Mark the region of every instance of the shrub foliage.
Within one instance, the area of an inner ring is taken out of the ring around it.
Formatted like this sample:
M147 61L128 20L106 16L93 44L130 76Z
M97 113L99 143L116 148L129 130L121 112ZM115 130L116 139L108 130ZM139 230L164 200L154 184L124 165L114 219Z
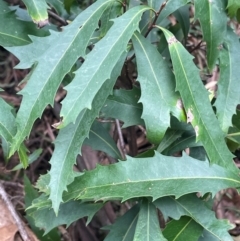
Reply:
M36 5L30 0L24 0L27 10L20 12L13 10L4 1L0 1L0 45L15 55L21 61L15 68L24 69L32 68L25 80L24 88L18 93L22 96L21 106L15 116L10 105L0 98L0 133L5 154L10 157L17 152L24 167L27 167L30 159L24 141L29 136L34 124L48 105L53 106L55 96L60 86L64 85L67 94L61 103L60 119L58 123L49 123L60 130L55 142L54 152L50 160L51 168L47 174L40 177L36 186L42 194L32 202L27 212L35 221L36 226L44 228L46 233L60 224L70 224L79 218L88 216L88 223L97 211L107 202L117 200L131 202L131 208L112 225L108 227L110 231L105 240L135 240L185 240L198 241L233 240L227 231L233 227L227 220L218 220L207 204L212 200L218 191L231 187L238 188L240 184L239 172L233 160L235 150L239 148L240 113L236 106L240 103L240 72L239 63L240 49L239 38L235 32L236 19L239 19L240 5L235 0L170 0L166 1L160 0L137 1L97 0L89 6L83 3L77 7L72 5L72 1L62 1L38 0ZM123 122L123 128L130 126L139 125L146 129L146 138L152 144L147 151L134 157L122 155L101 120L115 120ZM104 152L116 160L116 163L105 166L99 165L94 169L78 173L73 171L73 167L84 143ZM199 46L206 46L206 66L201 70L210 75L214 70L219 72L218 88L213 94L208 91L199 70L198 61L193 60ZM48 10L50 6L60 18L62 24L65 20L66 26L58 28L54 24L48 25ZM188 44L189 37L196 35L197 30L201 38L199 44L193 47ZM163 231L160 227L158 214L160 210L167 224ZM130 70L132 65L138 74L135 80ZM128 78L123 73L123 68L127 69ZM179 157L173 156L175 152L182 153ZM117 80L121 82L120 87L115 85ZM26 182L26 192L31 187Z

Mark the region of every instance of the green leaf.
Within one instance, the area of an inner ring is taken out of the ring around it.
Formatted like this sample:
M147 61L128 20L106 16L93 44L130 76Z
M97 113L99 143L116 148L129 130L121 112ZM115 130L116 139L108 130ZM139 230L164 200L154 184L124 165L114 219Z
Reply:
M49 33L45 30L37 30L34 24L32 23L26 22L16 19L16 17L13 11L9 12L3 13L0 12L0 19L1 17L0 26L0 46L6 47L15 46L26 45L31 43L31 41L28 35L46 36Z
M98 166L94 170L85 172L82 176L75 178L74 182L68 186L68 193L64 193L64 202L73 198L92 200L109 200L116 199L124 201L131 198L147 196L152 197L154 200L160 197L174 194L177 198L185 194L198 191L203 195L208 192L215 193L220 190L229 187L238 187L240 182L238 175L216 165L209 166L209 162L199 161L184 154L181 158L164 156L156 152L154 157L146 158L135 158L127 157L127 161L121 162L107 166Z
M210 162L217 164L231 170L237 170L235 165L232 160L233 156L228 149L225 142L223 133L220 127L208 98L208 94L203 85L196 67L192 61L192 57L175 37L168 30L161 28L165 35L168 42L175 76L177 84L176 88L180 93L187 115L188 122L190 122L194 128L196 133L196 141L201 141L208 155Z
M166 4L163 9L160 13L159 18L158 16L157 24L159 24L168 16L174 12L181 7L185 5L189 2L191 1L189 0L170 0L166 1Z
M58 15L63 16L64 16L65 13L66 15L66 9L65 11L63 0L56 0L58 1L54 0L46 0L47 3L55 9L58 14Z
M211 233L206 230L204 230L202 235L199 239L198 241L221 241L221 240L217 238Z
M155 10L158 11L160 7L164 2L164 0L149 0L147 1L149 6Z
M101 208L102 208L103 204L99 203L82 203L79 201L72 201L65 203L60 206L59 212L57 218L53 210L48 208L37 210L33 210L29 211L29 215L33 217L35 221L36 226L40 228L45 230L45 234L47 233L55 227L65 224L68 226L75 221L83 217L88 217L88 219L87 223L89 223L97 211Z
M140 83L142 92L141 97L139 101L143 104L143 112L142 117L146 125L147 131L147 137L152 143L158 144L162 139L167 129L170 125L170 113L180 116L181 115L180 111L184 111L178 106L179 99L178 95L174 92L174 76L163 59L161 55L157 52L156 48L152 45L141 35L136 32L132 39L136 56L137 63L138 69L138 80Z
M165 134L157 149L158 152L161 153L174 142L179 139L184 131L180 130L176 130L168 129ZM181 150L183 150L182 148Z
M41 241L56 241L60 240L60 236L58 231L57 228L56 228L49 233L43 237L44 232L36 227L34 221L34 219L30 216L28 214L28 210L27 212L27 216L25 216L33 231ZM29 207L34 199L38 197L38 192L35 190L27 177L28 176L24 176L24 190L25 194L24 198L25 204L25 208Z
M37 181L35 187L35 188L39 189L39 192L42 192L48 195L49 193L49 187L50 177L49 173L48 173L44 175L40 175L40 176Z
M135 229L138 218L139 209L139 205L136 205L129 210L122 216L118 218L114 224L108 227L103 228L111 231L109 233L107 236L104 240L105 241L113 241L111 240L118 241L132 241L134 236Z
M118 2L113 2L109 7L109 8L105 10L104 14L102 15L101 22L100 36L101 38L104 37L113 24L112 18L113 19L114 19L121 15L122 7L122 5Z
M179 139L178 139L164 151L165 154L170 155L171 155L179 151L185 150L187 148L202 146L202 144L201 142L197 142L196 144L196 136L194 131L188 131L184 133L183 134Z
M23 1L27 8L28 12L32 19L34 23L36 23L40 28L48 24L48 14L47 10L48 6L45 0L23 0Z
M35 120L40 117L45 107L49 104L53 105L54 97L58 88L60 85L63 78L70 70L78 58L85 55L85 50L92 34L98 25L98 21L105 9L112 0L100 0L93 4L79 15L70 25L66 26L62 32L56 35L56 34L51 35L47 41L49 41L50 45L39 57L33 54L34 58L24 65L32 65L33 61L38 63L29 80L25 88L20 92L23 96L22 103L17 115L17 124L18 130L11 148L11 155L18 149L20 144L29 133ZM33 51L37 47L42 48L45 46L39 46L40 40L30 45L28 49L32 47ZM15 48L14 53L18 50L23 51L21 48Z
M122 158L120 153L118 149L116 144L108 132L103 126L102 124L96 121L95 121L92 126L89 135L89 140L88 138L84 141L83 145L87 145L91 147L93 149L102 151L106 153L112 157L117 159L121 159Z
M135 232L133 241L141 241L152 240L167 241L163 236L163 235L160 229L157 213L156 207L150 202L148 200L144 199L141 205Z
M228 3L227 8L228 10L228 14L232 19L235 15L236 17L237 12L240 7L240 3L239 0L228 0Z
M41 148L36 150L28 157L27 165L29 165L38 159L42 152L42 149ZM21 163L17 165L11 170L14 171L19 170L23 168L24 167L22 163Z
M217 99L215 103L217 110L217 116L220 123L220 126L225 133L227 133L229 127L232 126L232 117L236 112L236 107L240 102L240 96L239 98L240 88L239 82L240 80L240 69L238 64L240 53L240 48L239 39L237 35L230 29L227 32L225 40L223 47L220 51L220 79L218 82Z
M185 39L186 40L187 40L190 26L189 8L189 5L185 5L181 7L172 14L176 17L176 18L179 23L180 23Z
M16 132L15 117L12 112L13 110L13 108L9 105L1 98L0 99L0 136L6 141L5 146L9 146L12 144L13 136L14 136ZM19 152L18 150L19 157L24 167L28 166L27 165L28 158L26 152L27 154L27 149L23 143L20 144ZM6 151L9 148L5 148ZM7 155L9 154L8 152Z
M108 95L106 94L111 92L117 78L120 73L126 55L125 53L115 67L112 73L111 79L105 82L95 97L93 101L92 110L84 109L79 115L75 124L71 123L60 131L58 136L55 141L55 149L50 162L52 166L49 173L51 177L49 185L51 191L50 194L50 199L52 203L54 210L57 214L59 205L62 200L62 194L64 190L67 190L66 186L74 180L75 175L73 171L73 165L75 164L77 155L79 154L82 145L84 141L88 135L92 124L94 120L98 114L104 103ZM58 159L62 156L61 160Z
M2 14L10 11L10 10L6 2L5 1L1 1L0 4L0 14Z
M211 233L216 237L223 241L232 241L232 239L228 232L233 226L228 220L219 220L215 217L215 213L211 210L207 208L204 202L198 198L194 193L190 195L186 195L178 199L175 199L171 197L164 197L154 202L155 205L160 209L163 214L165 218L169 216L175 219L179 219L180 217L185 215L190 217L199 224L205 229Z
M195 222L192 218L184 216L185 217L181 217L181 219L177 221L175 220L170 221L167 225L163 232L164 237L166 237L168 241L184 241L189 240L194 241L198 241L199 238L202 233L203 229L199 224Z
M68 13L70 12L71 7L73 4L75 0L64 0L64 6Z
M128 42L134 32L138 27L138 23L143 12L150 8L146 6L137 6L129 10L120 17L114 20L114 24L105 36L97 43L92 51L88 54L86 59L82 66L75 73L75 77L71 83L65 88L67 91L67 95L62 104L61 115L63 120L59 128L63 127L70 123L75 121L79 113L85 108L92 109L91 104L94 97L104 82L109 78L113 68L124 51L126 50Z
M0 99L0 136L1 136L9 143L13 142L12 141L12 139L16 132L15 119L15 118L12 112L13 111L13 107L12 107L8 104L1 98Z
M142 111L142 105L138 103L138 102L140 95L140 89L139 89L135 87L131 90L123 90L125 89L114 90L113 95L110 95L106 101L100 113L100 118L113 118L121 120L124 122L123 127L124 128L135 125L144 125L144 121L141 119Z
M207 45L207 61L208 67L211 72L216 64L217 59L219 55L219 48L223 41L225 34L226 36L227 17L225 11L224 12L225 7L223 1L215 0L194 0L195 10L195 18L198 18L200 22L203 34L203 38Z

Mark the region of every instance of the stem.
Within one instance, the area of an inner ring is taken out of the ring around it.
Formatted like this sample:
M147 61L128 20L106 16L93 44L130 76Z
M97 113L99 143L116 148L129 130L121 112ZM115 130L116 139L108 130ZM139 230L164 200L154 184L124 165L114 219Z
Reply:
M151 31L155 26L157 20L160 14L164 8L167 2L166 0L161 6L159 10L157 12L153 9L149 9L153 11L155 15L154 19L148 28L148 29L145 35L144 34L145 39ZM129 60L128 58L127 61L130 61L134 59L135 58L135 54L133 54L131 58L130 56Z
M240 136L240 132L235 132L237 133L231 133L227 135L227 137L236 136Z
M120 145L122 156L125 161L126 158L126 151L124 142L122 133L120 123L118 119L115 120L118 134Z
M61 24L65 26L68 25L67 21L59 16L53 12L49 10L48 11L49 16L50 16L61 23Z
M23 240L26 241L31 241L23 224L21 219L19 217L13 206L13 205L9 199L8 196L3 187L1 183L0 185L0 196L5 203L8 209L15 221L20 233Z

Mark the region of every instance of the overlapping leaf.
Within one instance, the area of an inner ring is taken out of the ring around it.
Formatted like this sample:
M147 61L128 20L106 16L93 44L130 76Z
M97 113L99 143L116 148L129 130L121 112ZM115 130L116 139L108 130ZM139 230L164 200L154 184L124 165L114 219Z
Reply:
M221 241L221 240L217 238L211 233L206 230L204 230L202 235L201 236L198 241Z
M183 6L178 9L173 13L176 18L180 24L185 38L185 40L187 40L190 27L190 23L189 10L189 5L185 5Z
M113 118L121 120L124 122L123 127L126 127L141 124L139 125L144 125L144 121L141 119L142 111L142 105L138 103L138 101L140 97L140 90L136 88L131 89L133 90L124 90L122 89L118 90L114 90L113 95L110 95L103 106L100 113L100 118Z
M237 0L229 0L228 3L227 7L229 16L232 18L237 14L238 9L240 9L240 2Z
M161 28L165 35L168 42L175 76L176 78L177 84L176 88L180 93L187 115L188 122L192 124L196 133L196 140L201 141L207 153L211 163L215 163L231 170L236 170L236 167L232 160L233 156L228 149L225 142L223 133L220 127L208 98L208 94L201 81L196 67L192 61L192 57L181 44L175 38L170 31Z
M40 27L42 27L48 24L48 14L47 10L48 6L45 0L23 0L23 1L27 8L28 12L32 19L34 23L35 23Z
M91 109L92 100L106 79L108 79L113 68L119 59L121 55L126 49L129 41L132 35L137 28L142 14L142 13L150 8L146 6L137 6L129 10L120 17L115 20L113 25L105 36L95 46L79 70L75 72L76 75L73 81L66 87L67 92L67 97L63 100L61 114L63 120L59 128L63 127L70 123L75 121L79 113L85 108Z
M90 147L94 150L99 150L104 152L112 157L117 159L121 159L122 158L120 153L118 149L116 144L113 139L108 132L107 129L102 126L102 124L96 121L95 121L92 126L89 134L89 138L85 139L85 140L83 144L84 145L92 146ZM105 89L104 92L105 94Z
M74 182L68 186L68 193L64 193L63 197L64 201L74 198L96 200L120 199L124 201L130 198L148 196L153 197L154 200L162 196L173 195L179 197L185 194L198 191L203 194L207 192L215 193L220 190L229 187L235 187L239 186L240 180L237 174L229 171L219 166L215 165L209 166L209 162L199 161L188 156L183 153L183 157L180 158L164 156L155 152L155 156L150 158L134 158L128 157L126 161L108 166L98 166L94 170L86 172L82 176L75 178Z
M100 0L93 4L79 15L70 25L64 28L57 38L53 34L53 38L49 37L49 41L51 39L51 44L43 54L39 56L35 55L34 60L37 64L25 88L20 93L24 96L17 116L17 123L18 131L15 137L11 151L11 155L18 149L20 144L29 133L35 120L40 117L45 107L49 104L53 104L55 94L63 78L70 70L73 65L80 56L84 56L86 47L91 36L94 31L98 26L98 22L103 12L112 0ZM39 42L31 45L34 51L38 45L38 47L43 49L43 46L39 46ZM17 49L15 48L13 52L17 54ZM23 49L18 48L20 52ZM29 64L33 64L31 60Z
M164 237L166 237L168 241L184 241L189 240L194 241L198 241L199 238L202 233L203 229L199 224L195 222L192 218L184 216L185 217L181 217L181 219L177 221L175 220L170 221L167 225L163 232Z
M206 207L203 201L197 198L195 194L186 195L178 199L177 200L171 197L167 197L161 198L153 203L160 209L166 219L168 216L178 220L180 217L185 215L190 217L198 223L205 229L218 239L224 241L232 241L232 238L227 231L233 227L228 220L218 220L215 216L214 212Z
M219 48L223 41L225 34L226 34L227 18L225 11L224 1L214 0L208 1L210 0L194 0L195 10L195 18L198 18L200 22L203 34L203 38L207 44L207 61L208 67L211 71L213 69L216 63L217 59L219 55Z
M170 125L170 114L171 112L179 117L181 114L182 109L178 105L179 100L179 96L175 93L174 88L174 76L171 71L162 57L154 47L141 35L136 32L132 38L137 61L138 71L138 80L141 86L141 97L139 101L143 103L143 112L142 117L145 122L147 130L147 136L150 141L156 144L160 142L164 135L167 129Z
M239 85L240 77L239 59L240 53L240 47L239 40L237 36L230 28L227 32L226 39L222 49L220 51L220 79L218 83L217 99L215 103L217 110L217 116L221 127L224 132L227 133L229 127L232 126L232 117L236 112L236 107L240 102L240 83Z
M92 110L84 109L79 115L74 125L73 122L60 131L58 136L55 141L55 149L50 162L52 166L50 172L50 181L49 185L50 189L50 199L52 202L53 209L57 214L59 205L62 200L62 194L64 190L67 190L66 186L74 180L73 166L75 163L77 155L80 153L81 147L86 137L88 137L91 126L94 120L97 116L105 101L108 95L112 90L116 80L120 72L126 55L124 54L120 59L120 60L115 67L112 73L111 79L107 80L96 95L93 101ZM61 160L58 158L61 157Z
M166 4L160 14L157 21L157 24L159 24L168 16L174 12L181 7L185 5L189 2L191 1L189 0L170 0L166 1Z
M48 35L48 31L44 30L37 30L35 24L17 19L15 13L9 9L7 5L4 1L0 1L0 19L1 17L0 26L0 46L6 47L26 45L31 43L31 40L28 35L44 36Z
M150 240L167 241L164 237L160 229L159 222L156 210L156 207L150 202L146 200L143 200L141 205L135 232L134 236L133 241L143 241Z
M28 215L28 211L27 210L27 215L24 217L27 219L29 226L30 224L31 229L38 238L42 240L40 241L58 240L60 239L60 235L57 228L54 229L49 233L43 237L44 231L36 227L34 220L31 216ZM38 194L37 190L34 189L29 179L25 176L24 177L24 191L25 193L24 198L25 204L25 208L29 207L34 199L38 197L39 194Z
M12 112L13 110L13 108L9 105L1 98L0 99L0 136L4 139L7 151L8 149L9 151L9 146L11 145L13 138L16 133L15 117ZM22 161L24 167L28 166L27 165L28 160L27 155L27 150L23 143L20 146L18 153L21 161ZM4 153L8 155L10 153Z
M120 241L132 241L134 236L135 229L138 217L139 211L139 205L136 205L132 208L122 216L116 220L116 222L112 225L106 228L104 228L110 230L109 234L107 236L104 240L105 241L113 241L111 240Z
M71 201L60 205L58 216L56 216L53 210L48 208L37 210L29 210L29 215L33 217L35 221L36 226L40 228L45 230L45 234L47 233L55 227L65 224L68 226L75 221L81 218L86 216L88 217L88 221L87 222L89 223L97 211L101 208L102 208L103 204L99 203L82 203L79 201Z

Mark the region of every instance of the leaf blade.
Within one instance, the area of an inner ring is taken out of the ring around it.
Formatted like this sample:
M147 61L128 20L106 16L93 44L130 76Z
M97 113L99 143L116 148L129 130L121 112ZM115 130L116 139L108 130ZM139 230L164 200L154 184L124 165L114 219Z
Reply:
M82 109L86 108L91 109L91 103L94 96L106 79L108 79L113 68L121 55L126 49L128 43L134 31L137 29L142 13L150 8L146 6L138 6L129 10L120 17L115 20L113 25L105 36L96 44L94 49L90 53L81 67L76 73L74 80L65 88L68 92L66 98L63 100L61 114L63 120L59 128L61 128L72 122L74 122L79 113Z
M195 17L199 19L203 33L203 38L207 44L207 59L208 67L211 71L214 67L217 59L219 55L219 47L222 43L226 32L227 21L227 17L224 11L225 7L223 1L213 0L210 1L206 0L196 0L194 1L196 12Z
M227 133L229 127L232 126L232 117L236 112L236 106L240 103L240 99L239 94L240 90L239 81L240 71L238 63L240 53L239 48L240 48L239 44L239 40L235 33L232 30L228 29L225 42L227 46L220 50L220 78L218 82L217 101L216 99L215 105L217 109L217 115L220 125L221 129L226 133Z
M202 226L206 230L212 234L220 240L228 241L232 241L232 239L228 232L228 230L232 228L232 226L228 220L220 220L216 218L214 212L206 207L205 203L201 200L197 198L195 194L189 194L191 195L186 195L177 199L170 197L165 197L158 200L154 202L158 208L162 211L164 216L170 216L178 220L181 216L186 215L190 217Z
M45 0L23 0L23 1L27 8L28 12L32 19L34 23L35 23L39 26L37 27L42 27L48 24L48 14L47 10L48 6Z
M138 79L140 83L142 92L141 93L141 97L139 101L143 104L143 109L142 118L145 122L147 130L147 136L150 141L154 143L159 143L163 137L167 129L170 125L170 113L176 113L181 111L177 107L178 100L178 96L174 90L174 77L167 65L164 61L162 57L150 43L141 35L136 32L132 39L135 51L137 61L138 71Z
M91 171L86 172L82 177L77 177L73 183L68 186L68 193L64 193L63 197L65 201L75 198L91 200L108 200L110 199L125 200L136 197L152 196L154 200L162 196L173 195L178 197L188 193L199 191L203 194L207 192L211 192L215 193L219 190L231 186L235 187L239 185L239 178L237 174L229 171L219 166L215 165L209 166L208 162L199 161L188 156L183 153L183 157L179 158L164 156L156 152L154 157L148 158L134 158L128 157L126 161L108 166L97 166L97 168ZM161 172L156 172L156 170L161 170ZM111 173L111 176L110 176L106 173Z
M50 189L50 196L49 198L52 202L53 208L56 213L58 212L59 205L62 200L62 194L64 190L67 190L67 185L73 181L75 175L73 172L72 168L76 161L76 158L85 139L88 135L91 127L91 125L98 114L104 103L107 97L107 93L110 93L119 74L125 58L125 55L123 55L120 60L117 64L114 69L110 80L106 81L95 97L93 101L93 110L84 109L79 115L77 120L75 124L72 123L63 129L61 129L59 134L55 142L56 146L50 162L52 166L50 172L50 181L49 185ZM63 157L60 163L59 161L59 156Z
M33 61L39 62L38 63L29 80L25 88L20 93L24 96L16 119L17 123L18 131L14 139L11 149L11 155L18 149L20 144L29 133L34 122L38 117L40 117L45 107L49 104L53 105L54 97L59 86L65 74L69 72L73 64L75 63L79 56L84 56L86 47L91 36L98 24L98 21L105 9L112 0L105 1L101 0L93 4L79 15L69 26L65 27L63 32L59 33L59 35L53 35L52 39L49 37L52 41L49 47L40 57L34 56ZM38 43L34 43L31 48L35 49ZM44 60L49 58L51 55L51 61L44 62ZM33 63L29 62L28 65Z
M158 218L156 211L156 207L150 202L149 201L144 199L141 205L135 232L133 241L159 240L160 241L167 241L164 237L160 229Z
M192 61L192 57L180 43L175 38L168 30L161 28L164 33L168 42L177 84L176 88L180 93L187 115L188 120L194 127L196 134L196 140L202 142L211 163L215 163L232 170L237 170L235 165L232 160L233 156L228 149L225 142L223 133L220 127L208 98L206 90L203 86L196 68Z

